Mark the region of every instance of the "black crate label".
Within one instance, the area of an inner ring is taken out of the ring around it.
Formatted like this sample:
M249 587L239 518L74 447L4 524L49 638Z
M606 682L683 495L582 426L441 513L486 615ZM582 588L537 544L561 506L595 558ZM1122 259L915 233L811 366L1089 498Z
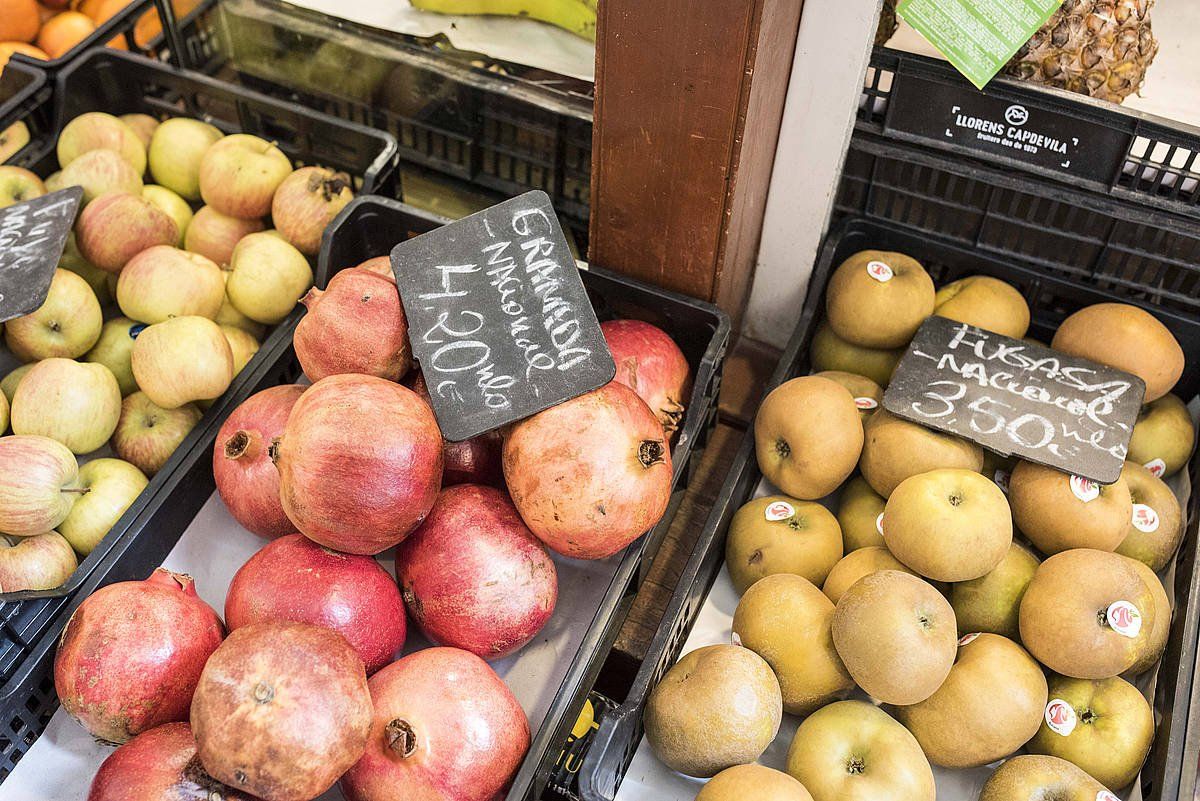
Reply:
M1013 455L1107 485L1118 479L1146 387L1143 380L1131 374L1043 347L936 316L925 321L899 363L884 396L884 406L890 413L938 430L962 436L1004 456Z
M615 376L615 366L564 235L545 192L532 191L397 245L390 256L408 321L414 354L422 369L444 437L452 441L464 440L530 415L604 385Z
M31 313L44 303L53 277L62 255L82 198L82 187L75 186L0 209L0 322Z
M1007 99L960 84L952 84L908 74L897 74L890 97L886 124L889 130L905 138L913 138L967 151L975 151L1021 162L1040 168L1106 183L1111 182L1124 161L1129 142L1126 134L1079 118Z

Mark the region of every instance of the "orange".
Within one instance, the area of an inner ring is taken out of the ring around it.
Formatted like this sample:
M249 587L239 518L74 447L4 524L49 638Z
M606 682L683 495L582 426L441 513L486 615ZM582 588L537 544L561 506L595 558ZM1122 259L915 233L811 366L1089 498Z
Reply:
M36 0L0 0L0 41L7 42L32 42L36 37L40 26L39 7Z
M58 13L58 10L50 7L41 2L38 7L39 23L44 25L46 21L47 21Z
M91 17L97 26L102 24L122 10L129 4L131 0L83 0L77 10Z
M135 26L135 41L139 47L146 47L156 37L162 34L162 28L157 10L151 10L146 12L140 17ZM200 5L201 0L172 0L172 7L178 21Z
M65 11L55 16L42 27L37 40L37 45L52 58L58 58L62 56L92 33L96 27L95 23L86 15L76 11Z
M12 54L16 52L22 53L41 60L48 60L48 55L37 47L22 42L0 41L0 74L4 68Z

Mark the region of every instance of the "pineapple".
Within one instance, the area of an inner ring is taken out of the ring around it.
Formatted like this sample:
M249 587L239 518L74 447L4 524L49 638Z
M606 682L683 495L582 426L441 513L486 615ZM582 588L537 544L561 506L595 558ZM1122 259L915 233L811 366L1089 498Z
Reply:
M1146 71L1159 49L1151 29L1150 11L1155 0L1065 0L1063 4L1017 53L1004 69L1005 74L1021 79L1066 89L1118 104L1141 87Z
M897 0L883 0L881 12L875 37L875 45L883 45L888 41L898 28L898 23L896 13L896 6Z

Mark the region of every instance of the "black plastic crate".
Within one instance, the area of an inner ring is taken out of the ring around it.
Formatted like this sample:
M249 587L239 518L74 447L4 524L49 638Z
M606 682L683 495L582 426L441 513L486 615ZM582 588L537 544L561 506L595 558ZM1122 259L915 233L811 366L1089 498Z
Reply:
M790 378L810 373L809 352L812 335L823 314L824 288L832 271L847 257L866 248L906 252L921 261L938 285L967 275L985 273L1016 285L1031 307L1033 321L1030 334L1045 337L1068 314L1093 302L1118 301L1139 305L1159 317L1180 340L1190 365L1200 362L1200 318L1179 314L1147 301L1143 294L1120 287L1094 287L1073 277L1058 277L1027 261L988 254L961 243L883 221L854 218L845 220L829 235L820 251L796 329L764 391L769 391ZM752 426L743 440L664 615L662 623L621 706L603 718L579 775L583 801L612 801L643 735L642 713L650 692L676 660L724 562L724 537L735 512L752 497L760 480ZM1189 709L1200 697L1193 697L1192 684L1197 667L1197 640L1200 623L1200 556L1197 551L1197 536L1200 525L1200 457L1197 453L1190 462L1192 486L1183 543L1175 559L1175 610L1168 643L1159 671L1154 704L1159 721L1154 744L1141 776L1142 791L1147 801L1171 801L1193 797L1200 744L1195 743L1197 732L1188 730ZM1199 390L1195 369L1174 390L1187 399Z
M34 118L33 111L44 104L51 92L46 74L41 70L26 63L10 61L3 69L0 79L0 120L14 120L0 127L0 136L18 134L9 127L23 125L30 144L47 126L41 117ZM12 151L10 158L29 145L25 144ZM0 153L9 150L7 143L0 142Z
M588 220L592 114L592 84L451 49L441 39L422 40L335 19L276 0L206 0L178 21L187 65L207 73L228 76L254 89L391 133L398 141L402 160L509 196L533 189L545 190L574 227L586 230Z
M137 56L106 49L94 49L59 73L53 100L47 98L33 108L13 106L0 109L0 131L17 120L38 118L53 121L38 131L38 136L10 162L29 167L44 177L57 168L55 142L59 130L79 113L96 110L204 117L225 131L242 131L281 139L280 145L294 161L331 165L358 177L367 190L389 186L395 177L396 145L389 135L377 132ZM210 443L224 417L220 401L213 406L121 519L62 587L52 590L2 594L0 605L0 708L7 715L39 716L44 709L33 699L34 710L24 706L39 684L30 680L35 648L63 618L62 613L87 580L114 552L121 553L140 535L143 516L158 507L160 495L178 483L188 452L202 443ZM204 499L183 494L172 501L171 518L153 524L178 538ZM0 729L0 777L10 770L14 748L23 753L29 745L20 747L21 727ZM270 356L266 341L260 353L234 381L225 397L236 395L259 363Z
M148 26L152 19L143 21L143 17L149 17L155 14L155 0L131 0L128 4L102 23L90 34L59 57L46 60L36 59L21 53L14 54L10 62L36 66L52 78L91 48L104 46L115 38L130 52L146 52L151 41L158 38L147 34L152 30Z

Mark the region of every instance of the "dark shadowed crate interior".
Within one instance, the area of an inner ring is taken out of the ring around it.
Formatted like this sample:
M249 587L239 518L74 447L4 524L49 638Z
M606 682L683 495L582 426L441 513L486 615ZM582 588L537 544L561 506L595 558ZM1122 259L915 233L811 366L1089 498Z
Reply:
M895 250L914 256L927 268L938 285L972 274L990 274L1018 287L1034 314L1030 334L1046 340L1065 316L1089 304L1118 300L1142 306L1162 320L1182 343L1189 364L1200 363L1200 318L1154 301L1160 296L1111 283L1049 273L1040 265L992 254L922 231L879 220L848 218L835 227L820 252L798 323L766 391L795 376L809 374L809 341L823 313L824 288L832 270L846 257L865 249ZM603 718L580 773L580 794L585 801L612 800L643 736L642 712L650 692L676 660L724 562L724 537L735 512L752 497L762 477L757 465L752 428L745 436L701 534L634 682L618 709ZM1176 607L1167 648L1159 671L1154 703L1159 722L1154 744L1142 775L1142 790L1147 801L1168 801L1191 797L1196 778L1197 732L1188 727L1200 616L1200 564L1197 560L1197 531L1200 521L1200 454L1190 464L1192 488L1183 543L1177 556L1174 588ZM1194 370L1175 389L1187 400L1200 391L1200 378Z
M54 96L30 107L5 107L0 117L0 131L16 120L38 120L35 138L9 162L28 167L44 177L56 170L55 141L65 122L86 111L143 112L159 117L182 115L203 117L227 132L242 131L275 139L295 162L329 165L350 173L367 190L390 186L396 175L396 146L391 136L137 56L98 48L69 65L57 76ZM142 532L151 528L156 536L177 539L209 493L173 492L188 479L181 472L195 448L207 449L229 407L219 400L206 414L121 519L62 587L48 591L0 594L0 714L7 725L0 727L0 778L6 774L44 726L53 707L52 693L43 684L46 666L38 661L57 635L73 602L86 595L85 583L94 572L145 539ZM239 396L250 378L271 357L270 337L248 367L237 376L224 398Z

